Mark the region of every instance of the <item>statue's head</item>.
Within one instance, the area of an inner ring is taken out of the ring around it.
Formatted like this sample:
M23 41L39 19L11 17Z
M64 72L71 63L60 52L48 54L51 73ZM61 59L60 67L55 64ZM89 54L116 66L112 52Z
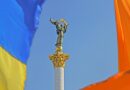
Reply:
M58 22L59 26L64 27L66 25L62 22Z
M64 20L66 19L61 18L63 19L58 20L63 23L64 27L65 25L68 26L68 25L67 21Z

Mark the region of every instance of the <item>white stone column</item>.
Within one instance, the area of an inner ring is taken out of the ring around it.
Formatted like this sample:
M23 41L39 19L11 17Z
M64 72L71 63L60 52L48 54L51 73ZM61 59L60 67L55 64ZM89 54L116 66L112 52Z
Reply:
M66 60L70 59L69 58L69 55L62 52L62 47L57 47L56 50L57 51L53 54L49 56L49 57L52 62L54 66L55 74L55 90L64 90L64 69Z
M59 68L55 68L55 90L64 90L64 68L62 67L57 67Z

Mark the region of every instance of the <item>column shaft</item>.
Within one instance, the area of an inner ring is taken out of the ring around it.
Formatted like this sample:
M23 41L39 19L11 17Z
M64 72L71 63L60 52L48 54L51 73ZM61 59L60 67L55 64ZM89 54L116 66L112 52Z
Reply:
M55 68L55 90L64 90L64 68L62 67L57 67L59 68Z

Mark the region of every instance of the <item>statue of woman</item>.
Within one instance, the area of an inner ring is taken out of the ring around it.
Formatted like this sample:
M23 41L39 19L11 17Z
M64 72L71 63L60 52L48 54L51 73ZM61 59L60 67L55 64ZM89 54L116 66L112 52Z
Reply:
M59 47L57 46L62 46L64 34L65 33L67 29L68 23L63 19L58 20L50 19L50 22L56 26L57 32L58 37L57 40L56 46Z

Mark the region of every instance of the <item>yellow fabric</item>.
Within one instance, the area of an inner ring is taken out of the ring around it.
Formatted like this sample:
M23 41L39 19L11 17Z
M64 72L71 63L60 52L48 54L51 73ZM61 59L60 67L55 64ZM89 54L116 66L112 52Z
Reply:
M0 48L0 90L24 90L24 83L26 79L26 65L21 62L13 57L1 47Z
M119 71L125 71L130 69L130 0L115 0L115 8L116 14L115 12L116 16L117 31L118 39L118 50L119 66Z

